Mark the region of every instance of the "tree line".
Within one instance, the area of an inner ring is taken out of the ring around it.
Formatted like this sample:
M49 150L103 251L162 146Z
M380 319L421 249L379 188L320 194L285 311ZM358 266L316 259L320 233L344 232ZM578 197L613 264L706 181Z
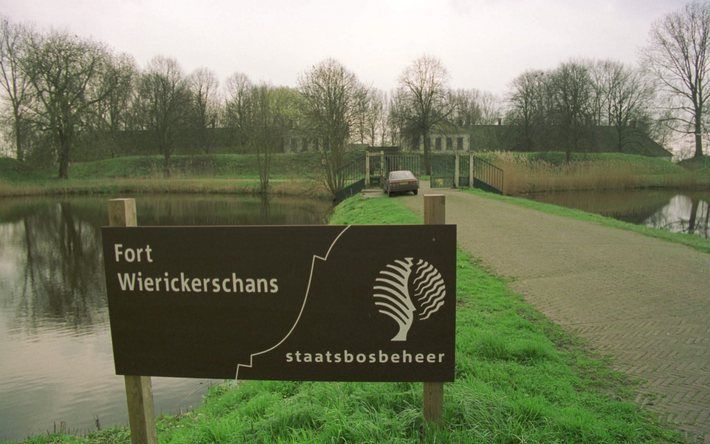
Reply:
M130 130L148 133L164 160L164 175L170 176L170 162L180 130L190 129L193 151L209 153L215 148L214 128L227 128L240 146L257 154L262 171L262 187L267 187L271 154L282 150L285 137L295 131L319 141L327 169L325 180L330 189L339 186L336 171L343 165L346 143L354 142L372 145L424 145L425 170L430 171L431 132L504 122L516 128L519 150L545 149L553 138L570 154L596 125L615 128L619 150L623 150L633 132L641 131L664 143L672 130L694 135L696 156L701 156L707 118L703 109L709 92L705 84L708 67L706 53L710 36L710 8L708 3L691 3L653 23L641 63L637 67L614 61L568 61L549 71L530 70L513 79L507 94L502 98L474 89L452 89L446 68L436 57L421 56L403 70L393 91L383 92L360 81L354 73L335 60L327 58L300 75L296 88L252 82L244 73L234 73L221 85L214 72L204 67L186 75L176 59L158 55L141 69L130 55L116 53L104 44L65 32L42 32L4 18L0 20L0 90L3 94L2 123L14 157L25 162L54 164L59 178L68 178L70 162L79 139L100 133L108 142L110 156L121 155L120 135Z

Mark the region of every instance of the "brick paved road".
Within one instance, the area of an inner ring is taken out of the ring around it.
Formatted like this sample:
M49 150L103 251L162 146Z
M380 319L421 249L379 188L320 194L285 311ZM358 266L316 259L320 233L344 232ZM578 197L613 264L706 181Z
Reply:
M612 357L617 368L644 380L637 401L660 414L662 418L686 431L691 441L710 441L710 256L684 246L626 231L552 215L453 190L445 190L447 223L457 223L459 244L498 274L513 278L512 287L525 295L526 299L557 323L586 339L593 348ZM422 211L421 192L419 197L402 197L405 205L418 212Z

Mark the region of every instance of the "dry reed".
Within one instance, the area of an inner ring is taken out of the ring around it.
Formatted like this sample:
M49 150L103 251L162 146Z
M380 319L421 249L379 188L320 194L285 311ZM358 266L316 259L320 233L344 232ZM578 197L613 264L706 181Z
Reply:
M580 190L615 190L646 188L710 188L710 176L700 175L670 166L660 172L657 163L622 159L614 159L576 160L568 163L556 164L538 159L532 159L523 153L497 152L490 155L492 162L504 170L504 188L506 194L517 195L538 192Z

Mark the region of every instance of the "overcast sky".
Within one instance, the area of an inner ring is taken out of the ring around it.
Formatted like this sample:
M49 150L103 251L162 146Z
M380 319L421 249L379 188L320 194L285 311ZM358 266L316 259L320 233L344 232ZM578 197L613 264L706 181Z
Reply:
M333 57L355 72L362 81L386 90L394 87L401 72L411 61L424 53L439 57L449 71L451 87L476 88L502 95L515 76L530 68L547 69L571 58L608 58L636 64L652 23L666 13L679 9L683 2L663 0L587 1L538 0L360 1L305 1L263 0L256 2L223 1L93 0L0 0L0 12L16 22L29 22L42 29L59 28L102 41L117 51L131 53L142 67L157 54L175 57L187 73L201 66L212 68L222 80L235 71L243 72L255 81L267 81L277 85L295 86L299 75L323 58Z

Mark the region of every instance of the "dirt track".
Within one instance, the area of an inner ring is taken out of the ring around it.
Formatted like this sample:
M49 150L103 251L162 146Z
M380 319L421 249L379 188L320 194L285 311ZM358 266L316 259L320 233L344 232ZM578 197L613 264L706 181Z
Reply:
M710 256L685 246L626 231L548 214L453 190L423 190L418 197L398 197L411 209L422 213L422 194L433 192L446 194L446 222L458 225L458 243L496 273L513 279L512 287L523 294L528 301L554 321L585 339L595 349L614 358L615 367L644 380L637 401L660 414L662 418L688 432L692 441L710 442Z

